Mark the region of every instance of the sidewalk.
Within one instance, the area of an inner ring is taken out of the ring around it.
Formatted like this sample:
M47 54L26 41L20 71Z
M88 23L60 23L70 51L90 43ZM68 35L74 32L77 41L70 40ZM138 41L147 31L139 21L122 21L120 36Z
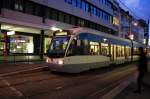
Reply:
M4 74L7 74L12 73L12 74L17 72L21 72L22 70L22 72L27 71L29 70L30 72L33 68L34 70L37 69L41 69L47 67L46 63L44 62L46 61L40 61L38 62L24 62L10 63L1 63L0 66L0 76Z
M13 55L15 56L11 55L13 56L0 56L0 65L3 63L9 63L22 62L26 62L39 61L43 61L39 58L41 57L37 55ZM46 57L45 55L43 60L47 59L46 58Z
M122 92L113 98L114 99L150 99L150 72L149 73L148 72L146 76L145 74L144 82L149 85L149 87L144 88L142 89L142 93L140 94L134 93L134 89L135 91L137 84L136 86L136 81L131 83L130 85L129 83L129 86L125 88Z

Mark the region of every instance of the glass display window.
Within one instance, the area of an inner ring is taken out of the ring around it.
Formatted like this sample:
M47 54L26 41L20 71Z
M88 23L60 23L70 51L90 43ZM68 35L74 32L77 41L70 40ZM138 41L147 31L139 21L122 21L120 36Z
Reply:
M16 35L15 36L10 38L10 53L33 53L34 51L33 37L31 36Z
M51 38L47 38L49 37L45 38L44 43L44 53L47 53L48 48L49 50L50 41L51 43Z

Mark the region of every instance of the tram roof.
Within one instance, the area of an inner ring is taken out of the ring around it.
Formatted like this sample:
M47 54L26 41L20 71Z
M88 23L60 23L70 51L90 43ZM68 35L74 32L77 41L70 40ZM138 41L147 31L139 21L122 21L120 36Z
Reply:
M105 38L109 40L109 43L119 45L123 45L132 46L131 41L132 40L122 38L109 34L105 33L95 30L94 30L87 28L75 28L71 29L68 30L71 30L74 35L75 33L75 35L88 33L88 36L86 35L88 38L89 39L95 41L93 40L97 41L98 40L102 42ZM144 45L135 41L133 41L133 46L135 47L139 47L143 46L144 48ZM85 38L83 34L82 37L83 40ZM91 34L95 34L95 36L93 35ZM99 36L96 36L97 35Z

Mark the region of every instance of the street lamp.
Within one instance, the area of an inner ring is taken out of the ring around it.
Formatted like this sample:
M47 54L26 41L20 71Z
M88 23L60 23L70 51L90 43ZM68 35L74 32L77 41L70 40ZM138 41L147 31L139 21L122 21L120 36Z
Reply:
M131 34L130 33L129 38L131 41L131 63L133 60L133 44L134 36L135 35Z
M132 30L132 24L135 28L136 27L138 26L138 22L136 21L132 21L130 27L130 31L129 38L131 41L131 62L133 62L133 55L134 47L133 46L134 34L133 35L131 28Z

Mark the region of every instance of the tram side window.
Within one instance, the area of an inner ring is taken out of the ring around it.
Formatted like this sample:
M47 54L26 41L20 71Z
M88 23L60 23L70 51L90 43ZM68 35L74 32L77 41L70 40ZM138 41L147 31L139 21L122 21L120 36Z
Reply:
M108 44L104 43L101 43L101 55L108 56L109 56L109 48Z
M138 48L134 48L133 53L133 55L138 55Z
M88 55L89 51L88 53L88 45L87 47L84 40L74 40L76 39L72 40L72 41L69 48L67 52L67 56L71 56L80 55Z
M72 40L72 41L69 48L67 52L67 56L72 56L76 55L77 51L77 40Z
M117 48L116 52L117 50L116 54L117 52L117 57L124 57L125 53L124 55L124 47L119 45L118 44Z
M93 55L99 55L100 53L99 54L100 51L99 42L92 42L91 40L90 45L90 54Z

